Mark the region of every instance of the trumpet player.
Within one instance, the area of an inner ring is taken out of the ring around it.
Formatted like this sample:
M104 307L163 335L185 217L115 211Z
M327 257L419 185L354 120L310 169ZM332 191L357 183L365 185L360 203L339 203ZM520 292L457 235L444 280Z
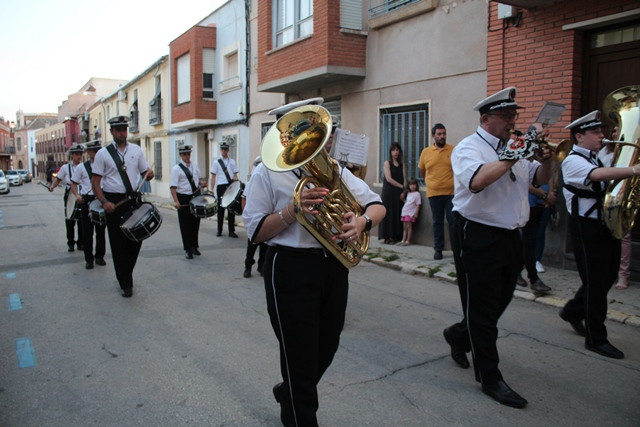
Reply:
M570 323L577 334L585 337L585 348L604 356L617 359L623 359L625 354L607 341L607 331L604 324L607 310L607 293L616 280L620 261L620 241L613 237L603 221L603 204L607 181L631 177L640 174L640 166L624 167L604 167L597 154L603 145L602 123L600 119L600 112L596 110L574 121L566 127L571 133L573 148L562 163L562 170L565 184L563 190L569 217L570 230L576 264L580 274L582 285L571 300L562 309L559 314L562 319Z
M273 394L281 409L280 416L284 426L317 426L318 393L317 386L325 371L329 367L338 348L340 336L344 323L348 292L348 269L296 220L296 208L306 215L317 216L319 207L331 189L320 187L304 188L297 206L293 202L294 188L305 172L299 168L284 172L274 172L265 166L265 154L263 150L262 162L254 168L251 178L245 190L246 202L243 218L249 237L253 243L267 242L268 247L263 269L268 312L273 330L279 342L282 381L273 387ZM365 211L359 217L352 212L345 213L341 231L332 237L343 242L352 242L381 221L386 212L378 195L369 189L366 183L355 176L345 168L341 171L342 180ZM303 105L322 102L322 97L286 105L270 112L279 118L290 110Z

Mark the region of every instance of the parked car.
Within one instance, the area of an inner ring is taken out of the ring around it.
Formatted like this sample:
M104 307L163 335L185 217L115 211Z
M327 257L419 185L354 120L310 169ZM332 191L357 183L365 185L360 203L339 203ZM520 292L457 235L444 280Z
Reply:
M0 193L7 194L10 192L9 184L7 179L3 171L1 169L0 171Z
M6 173L7 178L11 186L18 186L23 184L23 181L21 176L18 172L17 170L7 170Z
M32 174L27 170L23 169L19 169L18 172L21 176L22 177L23 181L27 183L32 181Z

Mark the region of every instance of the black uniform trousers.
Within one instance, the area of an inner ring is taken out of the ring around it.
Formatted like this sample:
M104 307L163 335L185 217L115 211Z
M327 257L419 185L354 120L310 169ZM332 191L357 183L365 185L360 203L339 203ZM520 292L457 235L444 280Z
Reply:
M545 208L544 206L536 206L530 208L530 215L529 220L523 228L522 231L523 249L524 261L530 283L536 282L539 278L536 268L536 253L537 235L540 224Z
M579 320L584 319L586 332L585 343L591 345L596 346L607 342L607 332L604 324L607 311L607 294L616 280L620 262L621 250L620 240L614 238L604 224L600 220L569 216L569 222L574 253L576 263L582 283L575 295L564 307L564 312L569 318Z
M498 368L499 358L497 348L498 327L496 323L512 299L517 277L523 265L522 243L518 229L510 230L484 225L467 219L455 212L454 217L454 238L453 242L454 258L464 318L461 322L454 325L449 329L455 345L466 351L472 351L474 369L477 381L488 384L502 380L502 376Z
M82 226L80 220L70 220L66 219L66 208L68 197L74 197L70 190L66 188L63 200L65 212L65 222L67 242L69 248L73 248L75 244L79 245L83 245ZM75 239L75 229L77 226L77 242Z
M245 260L245 268L250 270L255 262L254 258L256 250L259 248L259 252L257 270L260 274L262 272L263 268L264 261L267 249L267 245L265 243L255 244L248 240L246 253Z
M142 242L136 242L127 238L120 228L121 221L121 217L133 207L133 202L129 200L120 206L111 214L106 213L108 235L109 235L110 246L116 277L122 289L133 288L133 272L141 247ZM126 194L122 193L113 193L103 192L106 199L115 204L126 198Z
M184 251L190 251L199 248L198 237L200 222L200 218L196 217L191 213L189 203L193 196L192 194L188 194L176 193L179 202L181 206L178 210L178 217L183 246Z
M216 186L216 191L218 203L217 216L217 229L218 233L222 233L224 222L224 216L225 210L227 211L228 221L228 229L229 233L235 233L235 213L229 209L225 209L220 206L224 194L226 190L230 184L221 184Z
M106 225L99 225L91 222L89 205L95 198L94 196L87 195L83 196L84 202L81 206L81 220L85 262L88 263L93 263L95 259L103 259L105 255L106 249L105 233ZM96 237L95 254L94 258L93 243L93 239L94 231Z
M318 407L317 385L326 370L330 365L338 348L340 336L344 323L348 292L348 270L335 257L321 249L306 250L278 246L274 247L269 246L264 266L264 276L267 306L272 326L280 345L280 362L286 398L290 399L293 413L288 416L299 426L317 426L316 414Z

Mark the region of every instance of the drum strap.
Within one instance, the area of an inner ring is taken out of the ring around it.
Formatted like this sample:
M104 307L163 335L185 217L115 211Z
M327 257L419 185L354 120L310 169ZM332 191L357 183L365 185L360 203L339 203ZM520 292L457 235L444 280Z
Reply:
M231 184L232 180L227 170L226 166L221 158L219 158L218 161L223 170L224 173L228 181L228 184Z
M189 169L185 167L182 163L179 163L180 168L182 169L185 174L192 189L192 193L195 194L197 190L197 188L194 183L193 177Z
M90 160L88 160L84 162L85 170L86 168L90 181L92 177L92 171L91 164Z
M109 152L113 159L117 169L120 175L126 190L127 195L134 197L134 192L131 183L127 174L123 169L123 163L116 151L115 145L111 144L106 147L108 152Z

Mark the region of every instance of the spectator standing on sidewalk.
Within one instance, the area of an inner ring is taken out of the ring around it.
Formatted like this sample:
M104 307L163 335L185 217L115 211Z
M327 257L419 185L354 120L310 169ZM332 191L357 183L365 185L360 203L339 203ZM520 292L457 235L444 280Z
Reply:
M403 156L402 149L399 143L394 142L390 145L389 152L389 159L384 162L384 174L382 191L380 196L385 207L387 213L379 226L379 240L383 240L385 244L396 244L402 240L403 228L401 220L401 211L403 203L401 197L406 186L406 175L405 166L403 162Z
M444 231L444 220L446 216L450 240L453 220L452 209L452 203L454 191L454 180L451 159L453 146L446 143L446 128L442 123L436 123L430 132L434 143L422 150L419 161L419 173L421 178L425 178L426 192L432 214L434 242L434 259L439 260L443 258L442 252L445 244Z

